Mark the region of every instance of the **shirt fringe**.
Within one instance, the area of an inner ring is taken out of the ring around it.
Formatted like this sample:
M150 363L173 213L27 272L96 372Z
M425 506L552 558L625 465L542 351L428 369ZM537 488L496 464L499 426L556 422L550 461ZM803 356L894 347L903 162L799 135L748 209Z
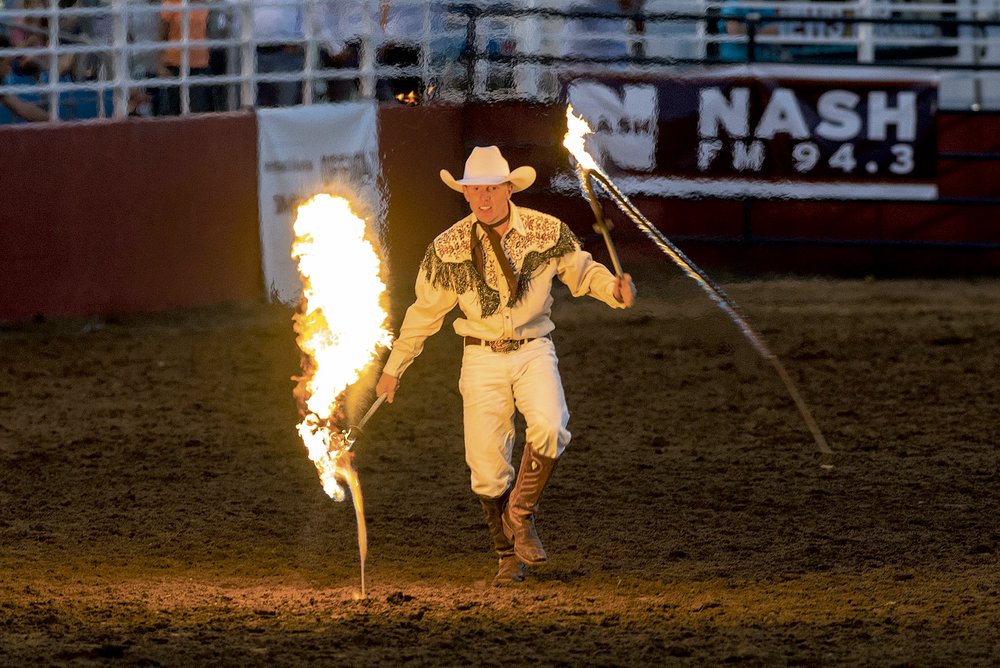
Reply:
M489 286L475 269L471 256L458 262L446 262L436 252L435 245L431 242L420 265L426 280L434 287L453 291L457 294L462 294L475 289L483 318L493 315L499 310L501 302L499 291ZM537 268L549 261L573 252L580 246L579 240L564 222L560 222L560 234L555 244L549 248L542 251L532 251L526 254L519 271L517 292L509 300L507 306L512 308L524 297L531 282L531 278Z

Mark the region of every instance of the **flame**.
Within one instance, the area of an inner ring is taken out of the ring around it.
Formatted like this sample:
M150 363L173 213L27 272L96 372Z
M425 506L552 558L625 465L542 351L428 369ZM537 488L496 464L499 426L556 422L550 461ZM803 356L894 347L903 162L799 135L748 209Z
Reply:
M292 250L303 285L303 305L294 318L297 343L304 356L304 372L295 391L304 416L296 428L317 470L325 493L340 502L346 495L338 480L348 481L355 495L352 479L356 482L349 442L335 423L343 418L344 408L338 401L349 386L356 382L365 368L375 360L380 349L391 344L392 336L388 328L388 315L382 305L386 287L380 276L380 261L375 249L365 236L365 222L353 212L347 199L321 194L299 207L293 230L295 235Z
M419 104L419 97L416 91L412 90L406 93L398 93L394 96L396 100L402 104L409 106L413 106Z
M587 151L585 145L587 135L592 134L592 130L586 120L574 114L572 105L567 105L567 132L564 138L563 145L574 157L582 169L603 173L596 161Z

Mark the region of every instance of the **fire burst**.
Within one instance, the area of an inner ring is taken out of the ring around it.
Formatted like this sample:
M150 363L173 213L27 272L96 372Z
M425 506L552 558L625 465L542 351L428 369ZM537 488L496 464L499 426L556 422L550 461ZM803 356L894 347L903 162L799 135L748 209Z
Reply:
M291 250L303 285L303 303L294 320L297 343L304 355L303 372L294 391L304 417L296 428L317 470L325 492L339 502L346 497L340 482L346 482L350 488L358 518L359 542L363 568L366 549L362 500L351 448L353 441L338 425L346 419L342 398L346 390L359 379L364 369L375 360L380 350L391 345L392 336L388 328L388 316L382 305L386 287L381 278L379 257L366 235L366 223L353 212L347 199L321 194L300 207L293 228L295 239Z
M586 137L593 133L585 119L576 115L573 111L572 105L568 105L566 114L567 120L567 132L564 138L563 145L577 161L580 168L589 171L601 171L598 164L586 149Z

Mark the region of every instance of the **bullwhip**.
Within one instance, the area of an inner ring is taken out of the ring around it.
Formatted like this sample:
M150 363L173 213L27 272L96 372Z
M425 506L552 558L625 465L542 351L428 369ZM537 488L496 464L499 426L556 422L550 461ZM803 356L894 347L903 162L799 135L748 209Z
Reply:
M737 327L757 353L771 364L792 398L823 456L822 468L832 468L832 451L806 403L782 363L742 315L736 302L659 230L608 177L585 148L585 136L591 132L585 120L575 115L570 105L567 110L568 129L564 144L576 160L576 170L583 192L589 201L596 220L595 228L602 236L607 246L617 276L621 277L623 273L618 255L611 238L609 225L605 219L593 185L595 181L625 215L668 257L703 290Z

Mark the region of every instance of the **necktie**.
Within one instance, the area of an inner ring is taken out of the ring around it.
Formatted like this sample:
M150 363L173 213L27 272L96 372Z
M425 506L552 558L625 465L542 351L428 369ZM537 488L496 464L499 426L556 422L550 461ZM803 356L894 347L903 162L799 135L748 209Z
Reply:
M485 224L477 221L472 225L471 243L473 262L480 276L484 276L483 258L480 241L476 229L477 225L482 227L490 243L508 285L509 291L512 298L516 297L517 281L510 262L502 248L499 234L495 228L501 226L509 219L510 213L495 224Z

